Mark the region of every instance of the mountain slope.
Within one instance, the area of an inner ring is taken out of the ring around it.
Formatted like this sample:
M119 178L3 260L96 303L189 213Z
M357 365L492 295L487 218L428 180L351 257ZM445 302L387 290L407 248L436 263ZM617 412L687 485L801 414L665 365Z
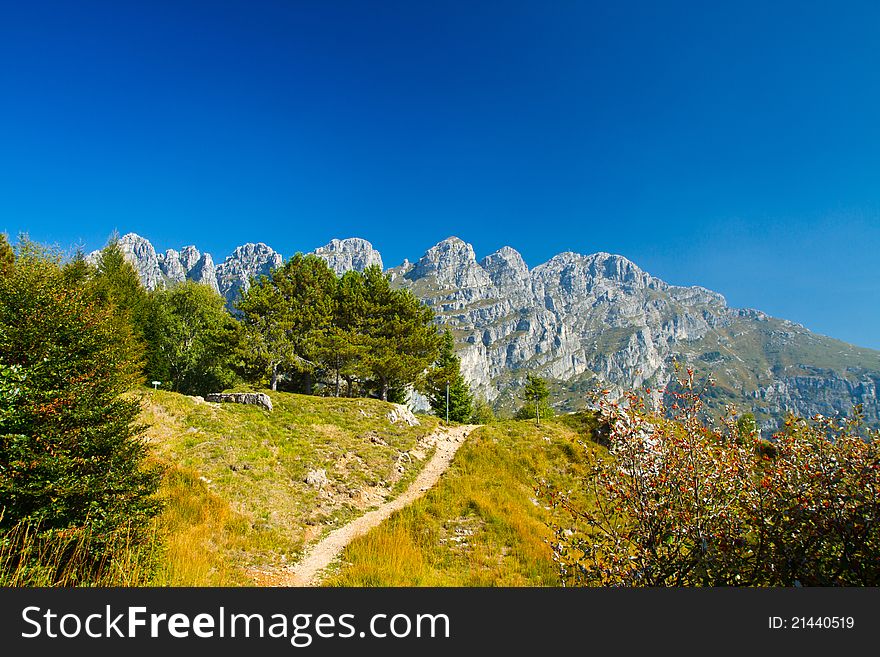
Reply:
M774 427L788 411L800 415L850 413L860 403L868 423L880 425L880 352L856 347L809 331L802 326L749 309L729 308L723 296L701 287L676 287L646 273L625 257L602 252L587 255L565 252L530 270L517 250L506 246L478 261L471 244L452 236L429 249L420 259L386 270L395 285L409 289L433 307L439 320L455 334L465 374L474 389L503 411L515 409L526 373L534 372L555 381L555 398L561 411L584 407L586 393L598 383L624 389L644 385L659 389L671 382L674 360L693 365L702 376L712 375L718 384L707 393L716 410L731 402L741 410L753 410L766 429ZM181 250L181 269L164 267L175 251L160 260L147 240L130 233L121 239L125 250L148 287L168 284L195 271L210 284L211 276L204 258L193 246ZM264 244L241 246L214 270L219 290L230 303L253 275L265 273L281 262L282 256ZM334 240L315 251L337 272L381 263L381 256L366 239ZM186 267L198 255L203 266Z

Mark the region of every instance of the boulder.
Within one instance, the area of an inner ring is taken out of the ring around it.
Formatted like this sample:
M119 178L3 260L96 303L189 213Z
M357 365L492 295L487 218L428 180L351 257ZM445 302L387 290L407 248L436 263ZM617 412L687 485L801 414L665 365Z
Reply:
M271 412L273 409L270 397L264 393L211 393L206 396L206 401L211 402L218 402L246 404L260 406Z

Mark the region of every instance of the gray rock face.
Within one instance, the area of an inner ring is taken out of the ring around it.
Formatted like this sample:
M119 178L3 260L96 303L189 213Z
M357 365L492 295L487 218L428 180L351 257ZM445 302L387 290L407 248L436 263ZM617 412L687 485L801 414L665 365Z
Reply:
M412 271L407 274L407 278L414 280L431 277L436 285L442 289L472 288L484 286L491 283L488 273L477 263L472 246L456 237L450 237L431 248L425 254L416 264Z
M241 291L246 291L249 287L251 278L261 275L269 275L271 270L281 265L283 261L282 256L264 243L248 243L237 248L216 269L216 278L220 293L227 299L227 303L231 305L237 298Z
M331 268L338 274L353 270L361 272L370 266L376 265L381 269L383 265L380 253L374 249L371 243L363 239L357 238L348 238L342 240L334 239L328 244L315 250L314 253L325 260Z
M179 253L173 249L166 250L165 255L158 255L158 262L164 285L178 283L189 280L210 286L213 290L219 292L219 288L216 276L216 272L212 257L209 253L201 254L195 246L186 246Z
M673 380L673 360L692 365L703 375L711 374L718 382L708 402L716 408L732 402L742 410L756 410L768 428L789 410L801 415L851 413L853 404L862 403L867 421L880 424L880 404L876 401L880 376L880 352L856 348L816 335L795 324L769 317L760 311L729 309L723 296L701 287L674 287L646 273L623 256L601 253L586 255L564 252L530 271L516 251L506 246L477 263L471 246L453 237L431 248L414 267L392 269L394 284L412 289L436 310L439 322L455 330L464 373L474 388L497 406L510 409L518 406L518 390L529 372L556 380L558 405L565 411L584 406L588 389L599 384L618 389L645 386L663 388ZM803 352L808 349L820 360L838 360L841 366L821 371L810 369Z
M850 414L854 404L862 404L866 421L880 426L880 352L863 349L812 333L801 326L755 310L729 308L723 296L701 287L675 287L648 274L624 257L603 252L587 255L565 252L530 270L516 250L506 246L478 261L471 245L453 236L430 248L414 265L408 261L387 271L395 286L408 288L434 308L439 323L454 329L464 373L475 390L503 410L519 406L519 392L527 373L536 373L555 381L554 398L562 411L584 407L587 391L600 384L616 390L644 386L660 389L674 382L673 361L694 365L698 373L716 378L708 401L717 409L730 402L742 410L753 410L766 429L790 411L801 416ZM281 255L263 243L240 246L215 269L210 256L190 247L157 256L149 241L129 233L119 243L149 289L187 278L215 286L230 304L255 275L266 274L282 263ZM353 238L334 241L316 251L337 273L381 263L381 257L368 241Z
M220 403L234 403L260 406L271 412L273 408L270 397L264 393L210 393L204 399L209 402Z
M148 240L134 233L129 233L118 239L118 244L125 258L134 268L138 274L143 284L147 289L152 290L164 285L163 275L159 265L159 259L153 246ZM86 260L93 264L97 262L100 251L94 251L87 256Z

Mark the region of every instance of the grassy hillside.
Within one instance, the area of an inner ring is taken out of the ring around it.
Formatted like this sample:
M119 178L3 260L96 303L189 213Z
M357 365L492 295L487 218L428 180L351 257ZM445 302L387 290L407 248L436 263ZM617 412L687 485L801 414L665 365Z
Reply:
M438 426L436 418L420 416L421 426L413 427L387 419L392 405L376 400L323 398L270 392L275 411L235 404L213 404L179 394L145 390L143 421L150 426L146 434L156 457L168 466L162 491L169 503L160 521L167 547L157 585L232 585L253 583L260 570L296 561L304 545L399 493L417 473L430 453L418 442ZM315 473L324 470L326 482L315 482Z
M556 418L540 428L528 421L506 421L478 428L458 451L450 469L430 492L365 536L351 543L342 555L343 565L327 583L332 586L551 586L559 584L548 541L552 536L547 524L553 515L542 500L535 499L534 485L541 477L564 489L573 488L577 499L576 475L584 468L579 441L590 427L590 420L581 415Z

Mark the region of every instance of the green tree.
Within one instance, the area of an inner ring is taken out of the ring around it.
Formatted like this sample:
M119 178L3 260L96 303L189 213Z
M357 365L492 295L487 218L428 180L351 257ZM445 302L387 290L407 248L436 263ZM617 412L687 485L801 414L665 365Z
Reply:
M239 326L227 311L223 298L208 286L187 280L168 289L152 291L146 306L143 329L147 348L147 375L152 379L163 381L174 391L201 395L222 390L235 382L235 361L239 338Z
M295 360L295 351L292 336L292 326L291 313L281 293L268 277L263 276L253 282L246 292L242 293L235 306L241 314L242 328L242 357L245 376L251 380L268 374L271 390L277 390L277 384L284 367Z
M331 327L326 331L319 348L319 359L332 374L335 396L341 396L341 380L347 383L347 395L351 397L354 381L364 377L366 373L364 363L367 350L366 329L366 292L364 275L354 270L344 273L338 280L334 294Z
M461 360L455 353L453 336L447 328L442 334L439 355L432 369L426 377L425 393L436 416L458 422L466 422L470 420L473 409L473 396L469 386L460 371Z
M311 379L324 337L330 330L332 323L334 294L336 286L336 276L323 259L316 256L298 253L266 277L256 280L242 296L237 305L245 330L245 360L250 368L268 374L274 391L282 372L294 370L305 375L305 393L311 393Z
M496 417L492 406L482 397L477 397L474 401L470 422L474 424L489 424L495 421Z
M132 323L136 335L140 335L142 315L147 298L147 294L133 265L126 260L115 235L100 253L93 276L94 285L99 298L113 305L126 318ZM70 271L82 270L80 265L70 264Z
M380 398L388 402L391 388L399 388L416 383L421 375L431 366L438 356L440 341L440 336L433 322L433 311L407 290L391 289L389 278L381 272L380 268L374 265L364 270L364 325L366 353L365 367L376 384Z
M6 234L0 232L0 275L3 275L10 271L14 263L15 257L15 253L8 240Z
M82 250L78 250L71 259L63 264L62 271L66 282L74 286L87 284L92 280L95 273L95 268L87 262Z
M542 378L536 375L528 374L523 391L524 404L516 414L516 419L536 419L536 426L540 426L540 421L541 417L551 417L553 413L552 407L548 404L549 390L546 381Z
M140 407L138 399L129 393L140 381L140 352L128 324L103 302L91 287L66 281L57 259L29 243L20 245L14 268L0 276L0 385L6 389L0 407L0 529L5 531L23 522L38 527L39 536L88 529L90 538L87 546L80 546L79 563L85 568L99 568L114 556L108 552L116 537L124 533L129 548L148 542L148 521L161 507L155 496L161 473L146 466L147 447L140 437L143 428L138 422Z

